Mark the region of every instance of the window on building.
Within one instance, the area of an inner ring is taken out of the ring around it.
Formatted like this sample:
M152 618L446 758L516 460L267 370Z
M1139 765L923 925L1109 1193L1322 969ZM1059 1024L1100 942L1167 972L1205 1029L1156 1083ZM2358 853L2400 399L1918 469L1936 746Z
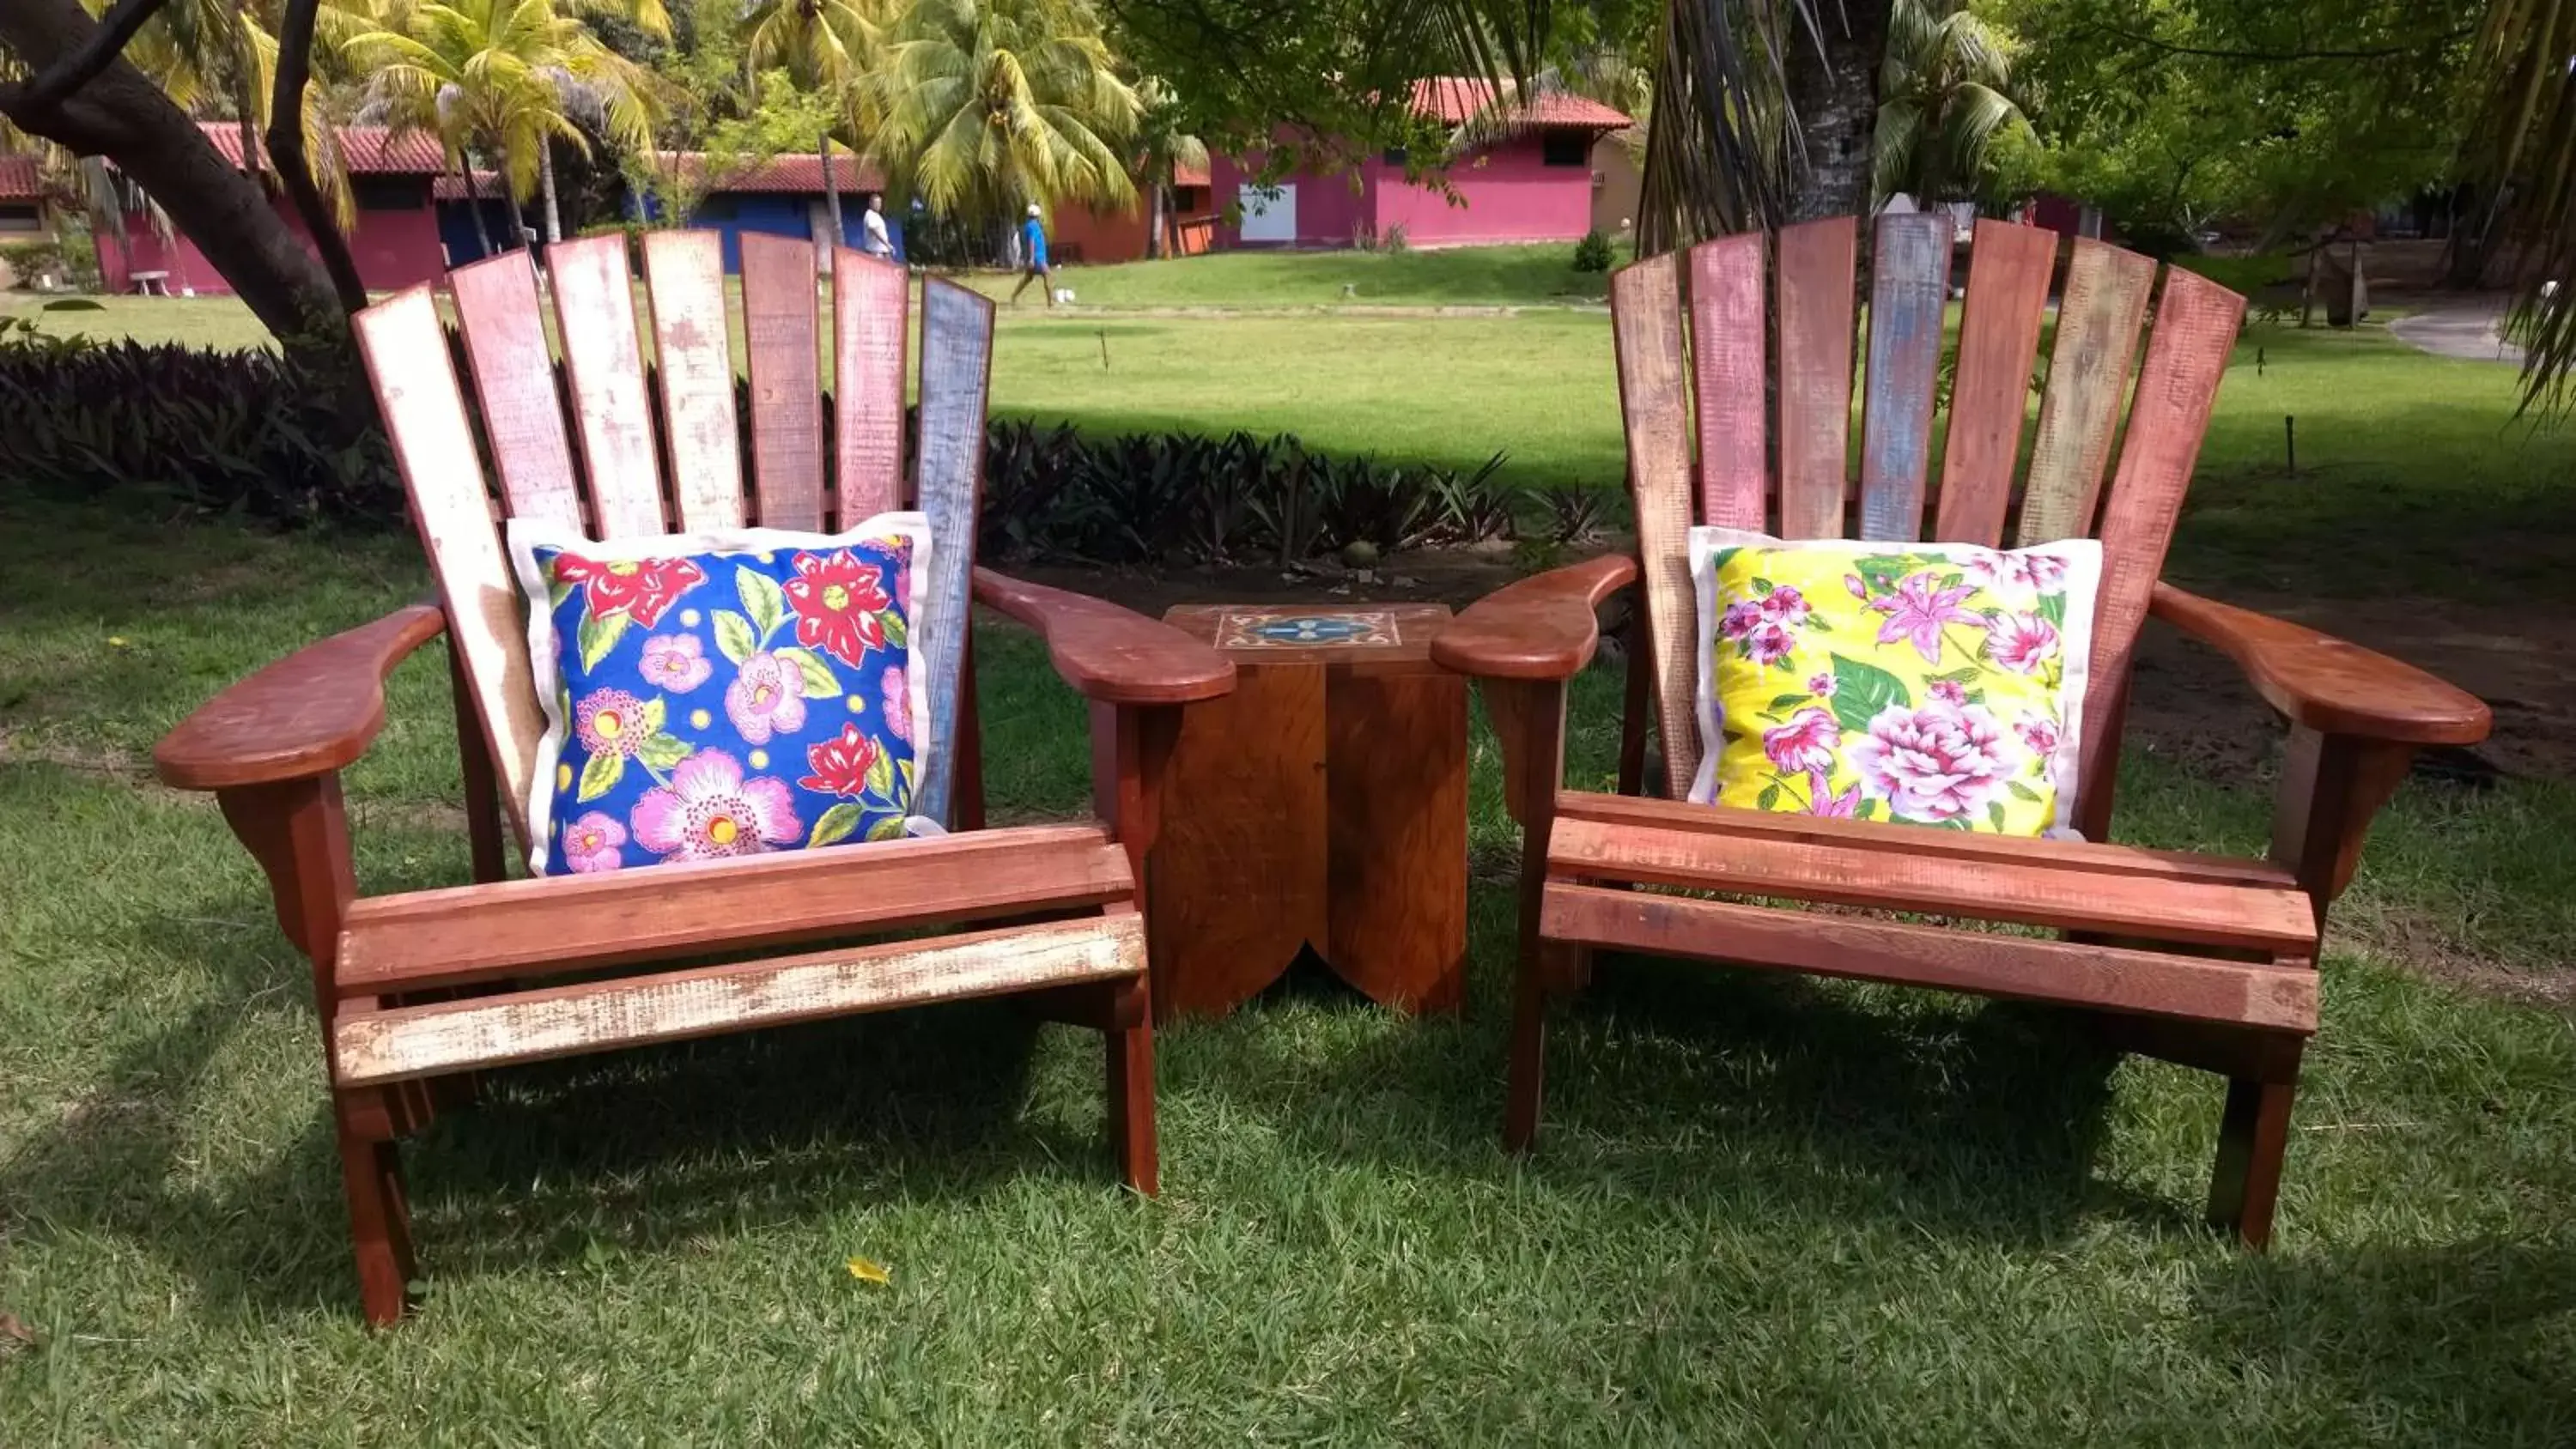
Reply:
M1387 147L1382 154L1382 161L1389 166L1401 167L1408 164L1409 156L1408 149L1401 146Z
M421 209L426 199L426 178L411 176L361 176L350 178L352 198L360 211L409 211Z
M44 231L41 207L34 203L0 202L0 233L23 233Z
M1588 166L1592 139L1589 133L1575 130L1552 129L1542 133L1542 158L1545 165L1553 167L1575 167Z

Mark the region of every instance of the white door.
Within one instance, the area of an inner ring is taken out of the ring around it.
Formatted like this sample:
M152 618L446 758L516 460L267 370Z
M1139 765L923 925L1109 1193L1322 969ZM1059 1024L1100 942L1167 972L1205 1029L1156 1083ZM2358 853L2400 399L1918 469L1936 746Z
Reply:
M1280 184L1274 187L1241 186L1239 196L1242 215L1239 238L1244 242L1292 244L1297 240L1295 184Z

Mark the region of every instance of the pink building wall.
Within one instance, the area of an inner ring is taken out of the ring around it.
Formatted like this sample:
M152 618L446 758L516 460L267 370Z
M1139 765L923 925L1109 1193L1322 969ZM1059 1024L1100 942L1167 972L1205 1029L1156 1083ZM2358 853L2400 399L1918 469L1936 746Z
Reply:
M362 209L347 239L360 276L370 291L397 290L444 276L446 268L426 177L421 180L421 201L416 209ZM164 271L172 294L191 287L200 295L230 295L231 286L183 233L166 250L144 213L126 217L127 241L122 253L114 241L102 236L99 247L103 286L113 294L129 291L132 272ZM308 230L282 199L276 204L289 229L311 249Z
M1382 238L1400 224L1413 245L1472 245L1579 239L1591 226L1593 168L1587 164L1561 167L1545 165L1541 134L1530 130L1453 164L1447 178L1463 205L1456 204L1435 187L1407 181L1403 166L1372 156L1353 174L1300 172L1282 179L1296 188L1296 247L1348 247L1361 234ZM1213 157L1211 203L1221 209L1234 202L1261 158ZM1218 245L1244 247L1240 227L1219 221Z

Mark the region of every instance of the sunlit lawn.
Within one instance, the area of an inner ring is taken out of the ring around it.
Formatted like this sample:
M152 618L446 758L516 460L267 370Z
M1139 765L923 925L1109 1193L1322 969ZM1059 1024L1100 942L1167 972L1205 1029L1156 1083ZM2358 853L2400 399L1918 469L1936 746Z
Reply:
M172 720L257 663L424 592L408 539L282 537L13 503L0 487L0 1301L37 1339L0 1345L0 1444L607 1443L2564 1443L2576 1441L2576 1031L2565 1016L2439 987L2345 931L2326 961L2326 1017L2297 1117L2277 1250L2249 1258L2197 1229L2219 1098L2208 1077L2100 1055L2059 1017L1941 997L1615 962L1553 1040L1548 1137L1525 1163L1498 1149L1512 850L1489 737L1477 737L1471 1001L1459 1020L1404 1021L1321 987L1162 1034L1163 1199L1122 1195L1099 1147L1096 1039L994 1006L951 1007L497 1074L485 1107L445 1119L408 1153L429 1295L417 1322L384 1336L358 1323L304 966L276 932L259 878L206 801L152 787L141 761ZM2220 585L2565 604L2570 442L2507 429L2510 371L2420 359L2378 339L2274 338L2232 372L2173 570ZM1535 478L1616 483L1620 453L1600 318L1129 320L1108 335L1078 321L1005 323L995 381L1004 407L1103 427L1295 428L1317 445L1471 461L1506 446ZM2436 922L2448 948L2553 971L2576 924L2576 790L2529 779L2483 791L2410 783L2376 840L2346 917ZM463 879L444 664L432 653L398 674L387 735L348 779L367 891ZM1007 818L1079 815L1087 794L1081 713L1022 635L979 645L992 795ZM2136 752L2121 783L2123 837L2256 852L2268 802ZM1597 672L1578 682L1571 778L1607 779L1617 690ZM2301 476L2269 473L2283 411L2300 416ZM852 1253L890 1265L889 1288L852 1280Z

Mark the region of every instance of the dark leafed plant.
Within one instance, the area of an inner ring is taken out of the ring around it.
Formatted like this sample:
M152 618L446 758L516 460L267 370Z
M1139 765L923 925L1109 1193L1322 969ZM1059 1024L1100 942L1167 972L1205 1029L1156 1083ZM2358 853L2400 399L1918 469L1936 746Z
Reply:
M1597 536L1608 522L1615 490L1581 485L1561 485L1545 490L1549 542L1559 546L1572 546Z

